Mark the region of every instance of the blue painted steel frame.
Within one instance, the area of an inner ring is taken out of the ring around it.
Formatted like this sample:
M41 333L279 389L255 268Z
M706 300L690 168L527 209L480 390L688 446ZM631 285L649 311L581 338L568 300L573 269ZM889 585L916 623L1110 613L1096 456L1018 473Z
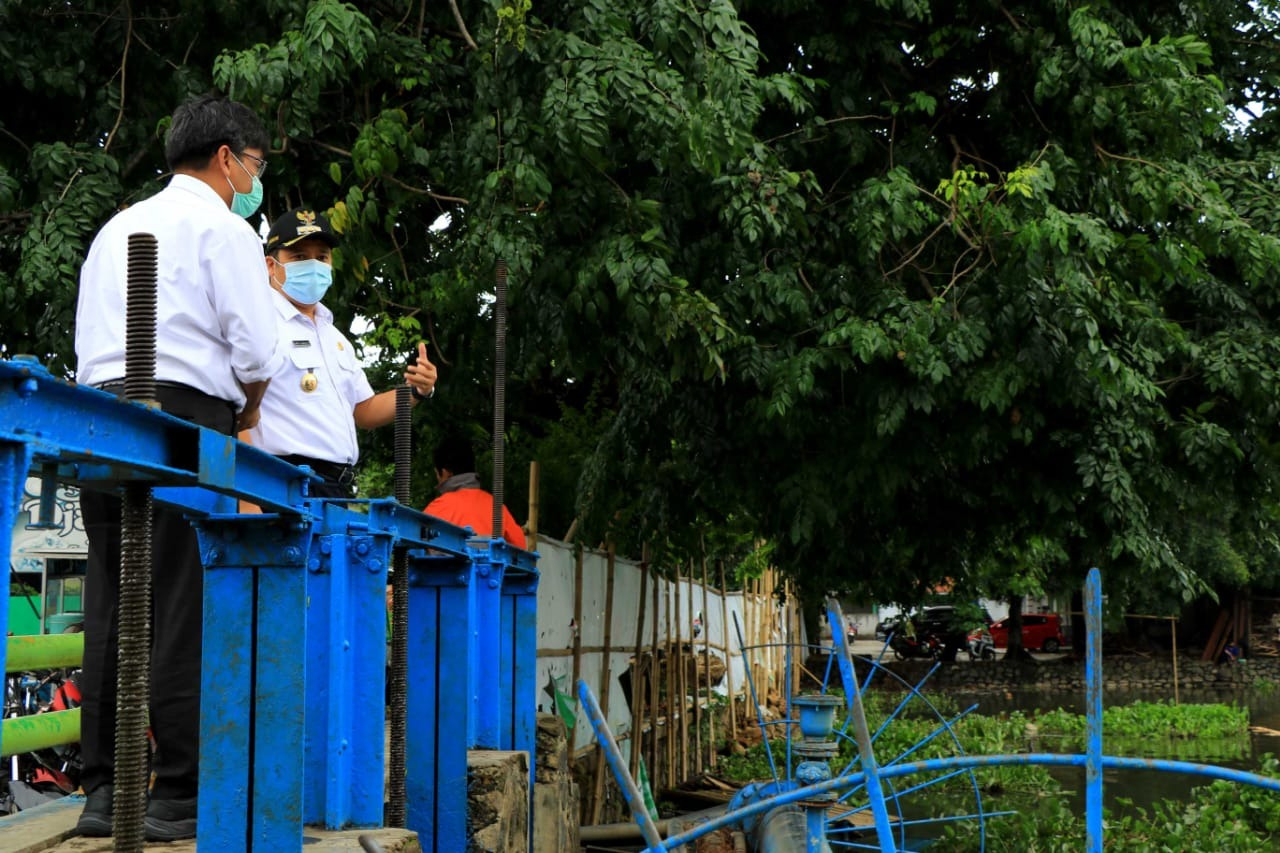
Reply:
M0 640L8 636L8 601L10 584L8 555L12 552L12 533L24 487L31 456L29 445L17 442L0 440L0 552L4 557L0 573ZM6 671L7 643L0 642L0 672Z
M411 552L408 761L409 827L421 832L425 849L462 849L466 842L466 751L477 746L535 751L536 556L401 506L391 499L340 503L306 499L314 475L230 438L143 406L53 378L37 361L0 361L0 544L7 553L26 474L34 464L86 489L111 489L128 480L153 484L157 500L187 511L198 529L206 572L202 685L199 847L202 851L301 850L303 822L323 822L330 827L379 825L382 819L384 744L385 583L394 549ZM257 503L267 514L232 515L236 497ZM0 630L7 628L7 582L0 600Z

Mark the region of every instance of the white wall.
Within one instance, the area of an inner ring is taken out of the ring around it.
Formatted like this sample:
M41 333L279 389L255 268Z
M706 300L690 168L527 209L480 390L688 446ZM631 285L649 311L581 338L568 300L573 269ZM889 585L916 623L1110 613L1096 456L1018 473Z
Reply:
M572 685L575 559L573 547L561 541L538 538L540 580L538 594L538 707L542 712L555 712L550 685L558 681L561 690L576 699L576 685ZM731 675L714 689L723 696L731 679L735 694L743 693L745 677L734 618L743 626L743 595L738 591L727 596L728 632L720 593L708 588L704 609L702 583L683 577L677 582L658 580L658 640L661 648L669 636L689 643L701 655L705 642L710 641L712 654L723 659L726 635L733 653L727 656ZM610 682L607 721L625 754L631 727L630 711L617 677L626 672L635 649L636 631L640 618L641 571L638 562L617 557L614 569L614 602L612 611L609 662ZM580 676L603 704L602 673L607 583L607 554L587 548L583 556ZM654 622L652 584L646 590L641 644L642 652L651 646ZM575 750L594 742L589 721L579 707L573 740ZM678 614L672 600L672 618L667 621L667 594L674 595L677 586L680 600ZM693 638L693 620L700 611L703 615L704 628L700 637Z

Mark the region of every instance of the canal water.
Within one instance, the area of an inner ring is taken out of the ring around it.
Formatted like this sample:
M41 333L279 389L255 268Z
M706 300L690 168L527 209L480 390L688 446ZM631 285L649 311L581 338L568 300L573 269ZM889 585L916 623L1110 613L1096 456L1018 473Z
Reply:
M1206 786L1211 781L1204 778L1164 772L1128 770L1104 772L1104 801L1107 808L1114 808L1121 797L1148 811L1154 802L1164 799L1187 801L1193 788ZM975 697L978 713L994 715L1014 711L1027 713L1058 708L1080 714L1086 713L1084 691L1056 693L1039 690L1002 693ZM1248 709L1250 725L1280 733L1280 690L1231 692L1183 690L1179 695L1180 704L1234 704ZM1251 732L1249 745L1244 755L1214 758L1214 743L1200 744L1193 748L1207 752L1185 755L1156 754L1141 757L1162 757L1251 771L1258 769L1263 756L1268 753L1280 756L1280 734ZM1106 707L1131 704L1135 702L1171 702L1171 693L1112 690L1104 693L1103 702ZM1083 813L1084 768L1051 768L1050 773L1069 791L1074 792L1073 807ZM1127 745L1109 744L1104 738L1103 751L1107 755L1130 756L1137 754Z

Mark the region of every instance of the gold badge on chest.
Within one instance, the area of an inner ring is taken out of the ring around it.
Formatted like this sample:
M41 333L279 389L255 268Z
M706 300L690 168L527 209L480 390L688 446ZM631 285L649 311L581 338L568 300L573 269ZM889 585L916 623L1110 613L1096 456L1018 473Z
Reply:
M318 378L314 372L309 370L301 377L300 386L303 391L307 393L314 392L318 386Z

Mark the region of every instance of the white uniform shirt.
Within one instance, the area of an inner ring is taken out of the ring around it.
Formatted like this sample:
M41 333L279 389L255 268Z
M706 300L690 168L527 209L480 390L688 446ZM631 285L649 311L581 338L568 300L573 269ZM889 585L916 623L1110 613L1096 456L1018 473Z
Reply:
M274 455L299 455L340 464L355 464L359 456L353 408L375 394L357 359L352 345L333 324L333 313L322 304L316 306L314 321L301 312L281 293L271 288L280 344L284 357L282 367L273 377L261 405L261 421L250 431L250 443ZM304 390L304 377L314 375L315 389L309 392Z
M139 232L153 233L158 242L156 380L184 384L242 408L247 398L239 384L265 380L277 372L283 360L278 345L260 239L246 220L232 213L213 189L197 178L177 174L163 191L116 214L96 235L81 271L76 320L77 382L96 385L125 378L128 235Z

